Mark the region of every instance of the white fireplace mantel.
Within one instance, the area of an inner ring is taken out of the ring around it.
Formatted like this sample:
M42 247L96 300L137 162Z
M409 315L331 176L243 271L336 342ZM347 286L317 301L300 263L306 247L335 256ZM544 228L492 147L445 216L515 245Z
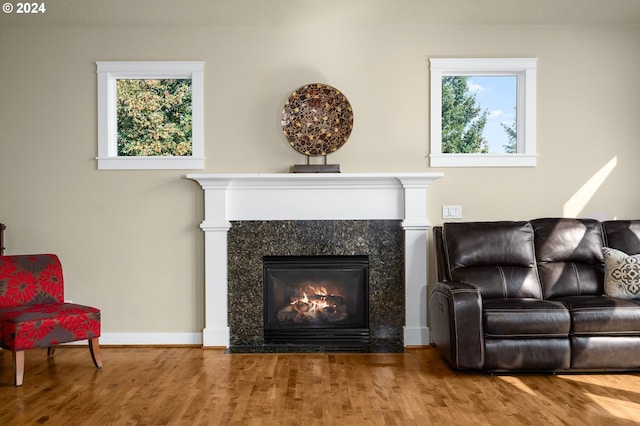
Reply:
M204 219L200 226L205 232L205 327L203 331L203 346L228 347L230 340L227 305L227 234L232 221L275 220L401 220L405 235L405 310L404 345L408 346L429 344L426 297L427 277L427 232L431 226L427 216L427 188L435 180L442 177L442 173L278 173L274 174L188 174L187 178L197 181L205 191Z

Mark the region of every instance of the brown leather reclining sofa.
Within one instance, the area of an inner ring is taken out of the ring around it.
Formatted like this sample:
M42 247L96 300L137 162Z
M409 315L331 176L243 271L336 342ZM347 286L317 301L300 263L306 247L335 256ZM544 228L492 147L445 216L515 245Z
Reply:
M438 282L431 288L429 302L431 338L444 358L456 369L471 369L491 371L585 371L636 370L640 368L640 256L630 256L640 253L640 221L600 221L588 219L547 218L528 221L447 223L433 229ZM615 253L617 257L602 254L606 253ZM608 291L605 295L605 275Z

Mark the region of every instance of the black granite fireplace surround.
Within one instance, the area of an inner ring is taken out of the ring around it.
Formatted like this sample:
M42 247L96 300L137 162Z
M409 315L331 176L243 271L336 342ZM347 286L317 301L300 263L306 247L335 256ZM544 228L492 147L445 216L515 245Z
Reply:
M404 266L404 235L400 220L338 220L324 221L312 220L308 221L233 221L228 234L228 302L230 334L229 352L292 352L333 350L322 345L288 345L265 343L264 335L263 258L267 256L367 256L369 263L369 330L370 344L366 350L373 352L400 352L404 351L403 332L405 312Z

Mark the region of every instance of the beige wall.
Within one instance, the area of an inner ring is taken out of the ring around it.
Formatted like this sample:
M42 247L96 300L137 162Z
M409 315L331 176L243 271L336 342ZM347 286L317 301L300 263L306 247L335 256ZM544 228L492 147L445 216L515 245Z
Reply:
M119 7L101 5L104 1L48 1L48 16L0 15L0 220L8 225L8 253L51 252L59 253L65 269L66 298L103 308L103 333L196 333L203 327L203 233L197 228L203 217L202 193L197 184L183 178L188 171L97 171L96 60L205 60L205 149L206 173L283 172L303 159L287 145L279 127L279 116L284 100L293 89L310 82L323 82L339 88L349 98L355 113L355 126L349 142L328 160L341 164L342 172L443 171L446 175L429 189L429 220L439 225L441 204L461 204L465 220L521 219L548 216L587 216L601 218L640 218L640 194L631 187L638 179L640 99L640 20L633 2L621 2L628 9L613 16L602 1L590 0L577 17L554 2L544 2L549 8L469 10L477 1L454 2L446 11L439 2L412 0L402 2L349 0L327 2L274 0L269 2L229 1L156 2L152 12L150 2L107 1ZM534 168L431 169L428 165L428 57L538 57L538 166ZM514 3L494 0L484 4L499 7ZM576 0L559 4L586 4Z

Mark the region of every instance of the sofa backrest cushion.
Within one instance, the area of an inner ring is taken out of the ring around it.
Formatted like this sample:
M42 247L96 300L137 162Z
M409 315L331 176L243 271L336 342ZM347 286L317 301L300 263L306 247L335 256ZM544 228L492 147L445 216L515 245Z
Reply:
M534 235L530 222L516 221L514 222L484 222L444 223L442 232L446 267L452 280L470 283L476 286L484 298L542 298L542 293L536 270L533 239Z
M604 243L601 222L591 219L553 218L531 220L535 234L535 248L539 274L545 300L567 296L586 295L602 295L604 291L604 259L602 251Z
M446 256L444 252L445 251L443 239L443 228L440 224L439 226L433 226L433 243L435 254L435 266L436 278L438 282L445 282L452 281L446 264Z
M20 255L0 256L0 308L46 303L63 302L64 298L64 285L61 265L57 256L52 254L38 254L36 255Z
M605 235L605 245L608 247L614 248L630 255L640 254L640 220L614 220L610 221L606 221L602 223Z

